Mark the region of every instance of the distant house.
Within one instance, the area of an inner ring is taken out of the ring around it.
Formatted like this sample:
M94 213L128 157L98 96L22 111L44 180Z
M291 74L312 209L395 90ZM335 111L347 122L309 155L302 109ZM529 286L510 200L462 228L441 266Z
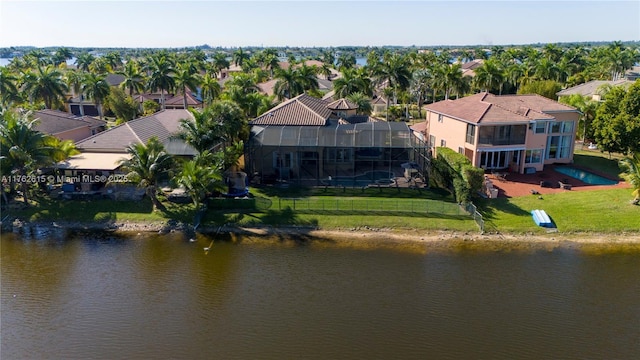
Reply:
M78 142L76 146L82 153L72 157L57 166L64 171L66 176L89 175L109 175L118 172L119 166L118 161L126 157L126 149L129 145L137 143L144 144L152 137L157 137L170 155L191 157L197 153L192 147L180 140L176 139L172 136L178 133L181 119L193 119L193 115L187 110L163 110L149 116L132 120Z
M75 142L82 140L105 130L106 126L106 122L102 120L97 119L87 116L79 117L66 112L55 110L42 110L35 111L34 116L38 121L34 129L45 134L54 136L62 140L71 140Z
M583 96L595 101L601 101L602 89L608 86L613 87L621 86L628 87L634 82L626 79L621 79L613 81L603 80L594 80L578 85L565 89L561 91L556 94L559 98L565 96L570 96L576 94Z
M77 116L82 116L86 115L91 116L99 116L98 111L95 102L89 99L84 96L76 94L72 94L68 99L66 104L66 109L71 113ZM118 86L124 81L125 77L119 74L108 74L104 80L111 86Z
M184 109L184 99L182 93L176 94L164 92L164 103L165 109ZM141 105L146 101L153 101L157 103L162 107L162 96L160 92L156 92L152 93L147 93L135 95L133 99ZM203 108L203 103L199 97L191 91L187 90L187 108Z
M466 156L474 166L489 170L495 169L506 170L520 173L542 170L545 164L572 163L575 138L580 113L574 108L538 95L508 95L498 96L484 92L455 100L445 100L427 105L426 130L430 147L448 147Z
M359 182L373 182L378 177L387 179L403 172L401 164L415 160L415 147L423 147L405 123L380 121L365 115L355 115L355 105L344 99L330 102L303 94L284 102L251 121L251 134L246 156L246 171L256 176L261 181L267 183L280 181L311 185L333 182L349 186Z

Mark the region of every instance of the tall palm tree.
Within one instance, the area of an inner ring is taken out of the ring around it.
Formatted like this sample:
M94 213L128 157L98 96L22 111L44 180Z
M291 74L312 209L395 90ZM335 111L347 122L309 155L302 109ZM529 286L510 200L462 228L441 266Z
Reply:
M163 146L155 136L148 140L146 144L137 143L129 145L126 150L130 158L120 160L120 163L128 174L126 178L144 188L147 195L151 200L155 209L163 209L164 207L157 198L156 193L156 187L160 178L169 172L172 166L172 157L165 150Z
M201 76L194 71L197 70L188 66L181 65L177 67L174 78L175 82L175 87L181 91L183 95L183 106L186 110L188 106L187 101L187 89L196 92L199 84L201 83Z
M502 85L504 82L504 72L497 62L492 59L487 60L480 66L474 70L475 74L474 80L476 87L483 91L491 91L494 89L499 89L499 94L503 93L502 92Z
M138 62L134 60L131 60L127 62L122 70L117 72L117 73L125 77L120 85L122 89L128 89L129 95L132 96L143 91L145 87L145 74L140 70L140 66Z
M61 47L59 48L58 48L53 56L53 61L56 66L66 65L66 61L72 58L73 54L71 50L65 47Z
M85 81L85 76L88 74L79 70L69 69L64 73L65 82L69 89L73 91L73 95L78 97L80 101L79 109L80 113L80 116L84 116L84 107L82 104L84 97L84 92L83 85Z
M336 67L341 71L345 70L346 69L354 68L356 65L356 59L354 55L350 53L341 53L338 57Z
M162 109L165 109L165 93L173 90L175 86L174 71L173 63L165 55L159 54L150 58L150 62L148 64L148 69L150 73L148 87L152 91L161 91L161 97Z
M303 82L299 79L298 72L292 66L287 69L280 69L276 71L275 76L277 80L274 86L274 92L280 100L285 99L285 98L290 99L304 92L304 86Z
M45 103L45 108L50 109L55 105L59 104L61 99L65 95L68 88L63 79L62 74L58 69L51 65L44 67L39 67L36 72L31 72L25 79L24 89L31 99L37 100L41 100Z
M234 64L241 67L243 66L243 63L251 57L249 53L243 51L241 47L239 48L233 52L233 56L232 56Z
M84 78L84 82L82 86L82 92L86 94L87 98L91 99L95 102L98 113L101 120L103 117L103 112L102 105L104 101L109 94L111 89L104 75L97 75L92 73L88 73Z
M18 99L18 88L16 84L18 80L16 76L6 67L0 67L0 110L9 107L13 100Z
M2 155L1 160L3 164L2 168L8 168L12 169L12 175L20 177L29 175L33 175L38 168L52 163L52 148L48 145L50 141L49 137L33 128L36 121L30 119L30 113L20 115L12 111L5 111L3 114L3 121L0 122L0 152ZM20 185L23 196L24 203L28 205L28 194L31 183L27 181L21 181Z
M408 62L404 56L397 54L393 54L384 58L375 76L378 84L384 87L389 88L394 90L394 97L397 96L397 90L404 91L409 87L411 75ZM388 96L386 105L387 111L387 121L388 119L388 111L390 100Z
M202 96L206 107L211 104L213 100L217 99L220 95L222 91L220 84L215 76L213 76L211 72L206 72L202 79L201 88Z
M77 56L75 63L78 69L87 72L90 70L90 67L93 62L96 58L91 54L87 52L83 52Z
M413 73L410 88L410 92L416 100L418 108L418 117L422 119L422 106L427 96L428 92L432 87L433 81L433 76L430 71L422 69L416 71Z
M361 68L357 69L345 69L342 74L342 76L334 81L334 86L335 98L344 98L356 92L360 92L371 97L373 95L373 91L370 77L368 75L365 69Z
M229 61L227 60L227 56L225 53L219 52L215 53L212 59L213 66L218 74L224 69L228 69L230 65Z
M313 66L308 66L303 62L299 67L294 70L297 72L297 76L302 85L304 91L317 90L319 86L318 81L317 75L318 71L317 72L317 67Z
M104 57L105 60L111 69L112 73L117 71L122 67L123 63L122 57L120 53L115 51L109 51Z

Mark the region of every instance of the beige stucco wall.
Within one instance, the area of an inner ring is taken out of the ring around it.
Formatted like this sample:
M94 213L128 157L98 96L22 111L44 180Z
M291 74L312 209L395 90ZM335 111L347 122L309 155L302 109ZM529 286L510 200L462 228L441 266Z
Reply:
M91 131L89 127L81 127L83 128L78 128L58 133L52 135L62 140L71 140L75 142L85 139L91 136Z
M441 140L446 140L446 147L453 149L454 151L458 151L458 147L469 148L475 151L475 144L466 144L466 135L467 123L443 115L443 121L438 123L438 114L427 110L427 115L426 117L428 122L429 136L435 136L435 142L433 146L437 147L441 146ZM476 142L478 135L476 127Z

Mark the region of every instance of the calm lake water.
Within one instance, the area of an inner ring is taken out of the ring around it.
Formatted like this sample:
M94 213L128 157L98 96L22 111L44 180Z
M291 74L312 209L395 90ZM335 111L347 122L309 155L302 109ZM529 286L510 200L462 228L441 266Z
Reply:
M423 244L376 246L352 246L321 240L302 242L283 240L247 239L215 242L210 252L204 252L211 239L200 237L192 244L182 234L124 237L104 233L26 239L3 233L1 240L1 338L0 357L4 359L482 359L640 359L640 248L605 249L553 248L530 250L501 247L486 249L461 242L450 248L431 248Z

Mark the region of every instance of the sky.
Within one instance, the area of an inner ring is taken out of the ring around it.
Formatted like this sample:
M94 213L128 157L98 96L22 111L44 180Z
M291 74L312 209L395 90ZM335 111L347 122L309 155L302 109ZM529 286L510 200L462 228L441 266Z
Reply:
M0 0L0 47L20 46L121 47L169 48L205 45L227 47L257 46L276 47L384 46L493 45L516 45L542 43L640 40L640 1L556 1L528 1L518 0L486 1L435 0L393 1L310 1L306 0L272 1L226 1L210 0L190 1L160 0L98 1L59 1Z

